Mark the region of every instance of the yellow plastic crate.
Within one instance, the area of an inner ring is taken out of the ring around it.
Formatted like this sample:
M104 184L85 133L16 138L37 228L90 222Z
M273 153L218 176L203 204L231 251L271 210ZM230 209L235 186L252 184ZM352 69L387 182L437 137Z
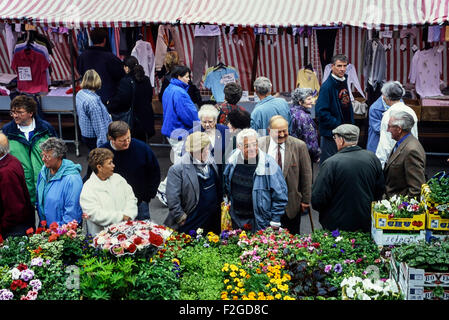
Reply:
M422 214L415 215L411 218L395 218L391 219L388 214L384 214L379 212L374 211L374 207L375 201L372 204L372 219L374 220L374 224L375 228L379 229L390 230L417 231L424 230L426 227L426 215L422 213ZM414 224L415 220L419 225Z
M423 184L421 190L421 202L423 203L426 210L426 228L432 230L445 231L449 231L449 219L444 219L438 214L433 213L441 206L444 206L444 204L436 203L430 199L431 192L430 188L427 184Z

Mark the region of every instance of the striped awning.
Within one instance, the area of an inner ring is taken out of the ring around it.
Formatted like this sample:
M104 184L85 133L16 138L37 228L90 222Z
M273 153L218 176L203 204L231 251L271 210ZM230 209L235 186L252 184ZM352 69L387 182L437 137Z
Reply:
M395 26L401 26L422 25L426 23L440 23L448 20L448 0L305 0L286 0L282 1L264 0L192 0L180 22L187 24L201 23L250 27L263 27L267 26L278 27L303 26L341 26L345 25L373 29Z
M179 21L190 0L0 0L0 21L20 23L27 23L44 26L89 27L126 27L139 26L145 23L175 23Z

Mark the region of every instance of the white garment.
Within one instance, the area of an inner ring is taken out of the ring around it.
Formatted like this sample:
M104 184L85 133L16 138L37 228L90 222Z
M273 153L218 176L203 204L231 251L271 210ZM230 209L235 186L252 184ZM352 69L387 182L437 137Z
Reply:
M154 53L152 47L150 43L142 40L138 40L135 46L132 51L131 55L137 58L138 62L144 68L145 75L149 77L152 87L154 87L154 80L155 58Z
M8 51L9 61L11 62L13 58L14 52L14 48L17 41L18 35L18 33L13 30L11 26L7 23L5 23L4 26L5 37L7 49Z
M385 111L382 118L380 128L380 135L379 142L378 146L376 150L376 155L379 159L381 163L383 168L384 168L387 161L396 143L396 141L391 137L391 133L387 132L388 124L390 117L391 112L396 111L404 111L412 115L415 122L411 132L414 137L418 139L418 129L417 125L418 121L416 114L413 109L409 107L402 102L398 102Z
M346 71L347 79L347 83L349 90L350 97L351 101L355 101L352 93L352 89L351 85L354 85L355 89L362 95L362 97L366 99L363 91L359 82L357 74L356 69L352 64L348 64L347 67ZM322 83L326 80L331 73L331 70L332 64L328 64L325 68L323 76Z
M416 83L416 92L422 97L440 96L443 95L440 89L440 76L443 70L442 63L442 53L438 51L438 46L428 50L417 51L414 55L411 62L409 78L411 83Z
M126 181L123 177L116 173L104 181L98 178L96 174L92 173L90 177L84 184L80 197L80 203L83 213L88 214L89 218L87 221L88 234L94 236L106 227L112 224L122 222L124 214L134 220L137 215L137 200L130 185Z
M205 36L217 36L221 35L220 27L217 25L205 25L199 26L201 25L196 25L194 31L194 37Z
M277 162L278 143L276 142L270 137L270 141L269 148L267 153ZM282 170L283 170L285 158L285 143L282 143L280 146L282 165L281 171Z
M30 141L29 140L29 133L34 130L36 126L34 117L33 119L32 117L32 123L30 125L26 126L22 126L18 125L18 129L23 133L24 133L26 140Z

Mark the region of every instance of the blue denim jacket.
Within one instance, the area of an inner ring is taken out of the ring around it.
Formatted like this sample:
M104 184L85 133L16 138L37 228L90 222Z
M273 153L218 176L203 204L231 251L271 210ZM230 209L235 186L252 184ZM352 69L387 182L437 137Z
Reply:
M282 171L274 159L263 151L259 149L258 153L259 159L254 176L254 181L252 195L253 206L256 226L256 230L264 229L270 226L270 222L280 222L282 216L285 212L285 208L288 202L288 190L287 185L283 176ZM231 201L230 214L232 218L234 213L231 185L233 174L239 157L241 157L241 151L237 148L230 156L224 172L225 190Z

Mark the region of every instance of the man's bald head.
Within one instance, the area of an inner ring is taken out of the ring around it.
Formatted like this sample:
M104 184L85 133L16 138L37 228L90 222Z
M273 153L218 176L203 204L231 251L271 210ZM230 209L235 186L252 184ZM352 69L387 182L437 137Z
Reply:
M5 134L1 133L0 134L0 157L4 156L4 155L9 153L9 142Z
M285 142L288 137L289 134L288 129L288 121L283 117L279 115L278 115L271 117L269 124L269 128L268 130L270 135L273 140L279 144L281 144Z

